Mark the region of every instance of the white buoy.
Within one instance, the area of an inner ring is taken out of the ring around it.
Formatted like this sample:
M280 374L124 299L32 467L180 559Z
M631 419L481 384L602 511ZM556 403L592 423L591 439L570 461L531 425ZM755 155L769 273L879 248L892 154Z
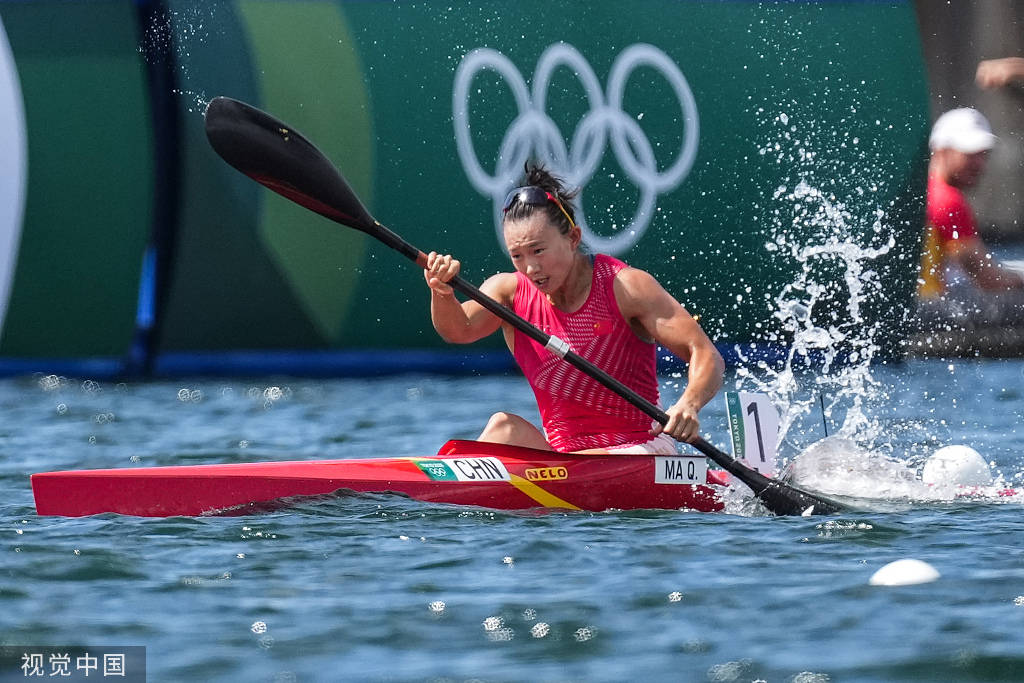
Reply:
M922 472L922 482L932 485L989 486L993 483L989 466L978 452L972 448L962 445L952 445L938 449L925 463Z
M901 586L922 584L937 580L940 576L939 572L929 564L920 560L907 558L895 561L884 566L875 572L869 580L869 584L879 586Z

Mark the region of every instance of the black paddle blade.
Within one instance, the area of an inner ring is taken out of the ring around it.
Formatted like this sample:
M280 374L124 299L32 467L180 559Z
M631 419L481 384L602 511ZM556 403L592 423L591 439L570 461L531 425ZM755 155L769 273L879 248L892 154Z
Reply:
M209 103L205 115L205 130L211 146L230 165L273 191L325 217L353 228L368 232L374 229L375 221L331 162L307 139L289 126L266 113L247 104L227 97L216 97Z
M849 510L846 506L798 488L790 484L785 484L775 479L768 479L768 485L756 495L770 511L777 515L833 515Z
M770 512L777 515L831 515L844 511L846 507L839 503L778 480L770 478L747 466L716 448L700 437L691 445L729 472L752 490Z

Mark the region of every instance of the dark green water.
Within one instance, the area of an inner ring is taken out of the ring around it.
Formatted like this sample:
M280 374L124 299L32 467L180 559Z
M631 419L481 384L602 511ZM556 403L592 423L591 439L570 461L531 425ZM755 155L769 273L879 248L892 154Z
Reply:
M494 409L530 412L530 397L521 379L496 377L465 379L409 376L367 380L186 381L120 385L38 378L0 382L0 642L21 646L146 646L149 681L481 680L486 681L1012 681L1024 679L1024 513L1018 501L1001 504L901 504L830 518L791 518L663 511L516 514L424 504L389 496L350 496L309 501L290 509L249 517L145 519L106 515L81 519L36 517L27 475L44 470L433 453L447 438L472 438ZM935 361L874 368L867 413L873 450L913 467L938 444L965 443L979 449L1009 483L1019 482L1024 441L1017 428L1024 413L1024 362ZM930 562L942 576L932 583L893 589L867 585L873 572L890 561L908 557ZM798 418L782 449L791 454L824 435L820 411ZM708 407L704 423L711 441L726 446L724 400ZM0 680L26 680L19 668L0 672Z

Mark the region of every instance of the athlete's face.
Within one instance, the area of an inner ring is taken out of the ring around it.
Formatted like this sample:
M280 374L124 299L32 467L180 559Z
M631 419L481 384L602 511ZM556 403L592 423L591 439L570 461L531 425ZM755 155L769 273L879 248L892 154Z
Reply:
M973 187L976 183L984 170L989 153L987 150L970 154L951 149L942 150L945 156L946 181L952 186L963 189Z
M504 225L504 236L509 255L516 270L526 276L539 291L550 295L564 285L572 267L580 240L580 232L578 227L571 228L568 234L562 234L541 210L520 221L506 221Z

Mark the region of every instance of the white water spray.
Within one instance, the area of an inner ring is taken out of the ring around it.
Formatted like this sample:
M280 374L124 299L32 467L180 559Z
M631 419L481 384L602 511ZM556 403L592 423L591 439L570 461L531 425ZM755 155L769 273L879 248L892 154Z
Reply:
M792 180L774 190L765 247L782 269L795 271L794 279L771 298L771 314L780 330L766 341L783 343L789 348L781 367L744 359L737 372L737 389L767 393L780 412L780 455L784 458L805 451L786 472L794 481L825 492L859 495L884 489L900 497L917 473L888 455L892 450L885 430L869 408L887 403L886 391L872 376L872 365L881 350L882 321L865 312L886 309L887 296L879 270L881 262L896 246L887 211L864 202L880 189L877 179L885 175L871 170L836 169L824 160L825 154L814 149L814 125L809 125L806 137L799 135L797 118L781 114L772 123L772 139L763 145L759 153L776 157L777 163L795 168ZM819 178L822 172L867 178L846 201L825 188L837 188L834 178Z
M177 9L168 9L154 16L145 28L138 50L148 60L157 59L159 55L166 55L172 58L180 87L173 90L174 94L184 97L188 103L186 108L189 113L204 113L210 99L203 90L193 85L192 52L205 44L213 42L224 35L223 22L217 14L224 9L217 3L197 3L191 6L184 6Z
M872 363L877 360L884 323L864 313L893 305L878 273L879 262L896 247L888 214L878 207L856 214L848 204L821 189L823 182L812 182L815 153L808 150L807 141L792 141L800 149L786 158L802 167L795 183L777 188L771 197L777 204L765 249L776 257L780 268L797 269L794 279L772 298L772 315L783 332L768 340L788 342L788 353L780 369L763 362L744 362L737 371L736 390L751 390L768 394L780 412L780 444L799 454L790 459L786 476L796 483L827 494L894 501L1011 500L1000 477L985 486L964 487L961 482L922 482L910 453L893 454L893 431L926 431L923 424L895 424L878 417L889 404L888 390L872 377ZM842 420L826 439L819 411L827 424ZM787 125L785 139L792 140L790 120L780 116L778 121ZM785 155L776 142L768 148Z
M867 320L862 309L867 302L877 302L884 293L873 263L896 246L891 234L881 246L860 245L855 239L854 216L842 203L801 181L792 190L780 187L773 197L791 207L796 215L793 226L778 225L774 236L764 247L800 269L795 279L774 297L772 315L791 339L784 366L779 370L760 360L753 368L743 364L737 374L738 386L752 384L756 391L767 393L781 410L780 440L784 440L798 418L817 411L821 395L826 399L825 416L831 418L837 406L848 406L838 435L851 439L872 438L877 430L863 408L868 400L879 397L880 387L871 375L871 364L880 349L877 339L880 322ZM877 234L883 230L885 213L877 210L870 230ZM801 385L800 367L810 370L805 377L814 377L811 390ZM841 311L836 302L845 298Z

